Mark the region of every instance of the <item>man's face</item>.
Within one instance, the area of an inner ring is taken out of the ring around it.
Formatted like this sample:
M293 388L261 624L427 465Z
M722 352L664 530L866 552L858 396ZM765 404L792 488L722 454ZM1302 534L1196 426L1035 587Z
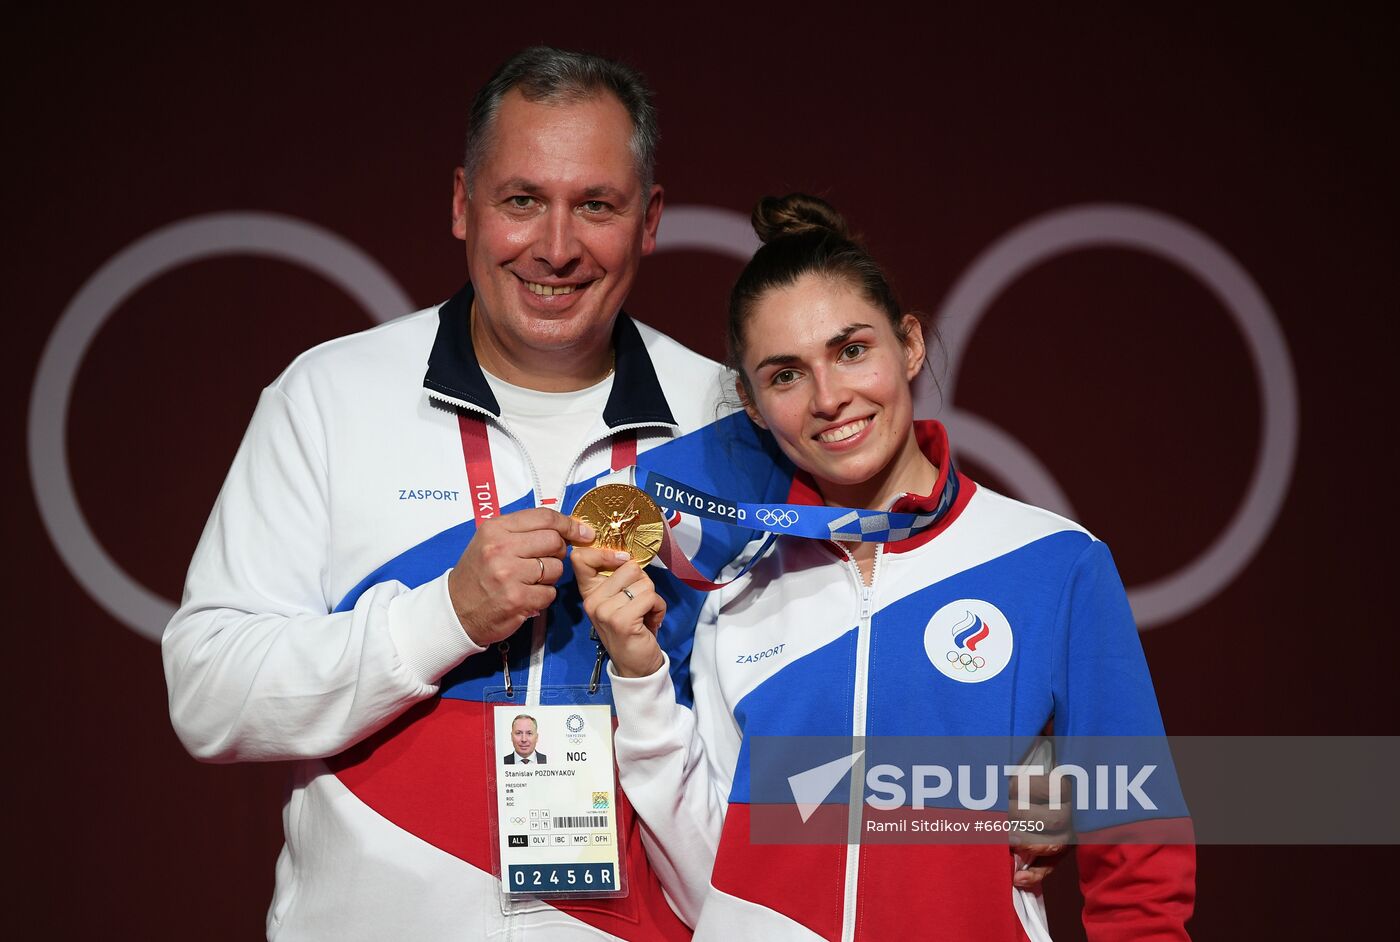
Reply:
M512 725L512 739L517 753L522 757L528 758L533 755L538 736L534 722L527 718L517 718Z
M490 331L501 348L566 354L573 348L593 349L608 342L613 322L633 284L641 257L653 251L662 202L660 187L653 186L648 205L628 142L633 129L625 108L609 93L565 105L529 102L516 90L503 97L484 157L468 195L464 171L458 170L454 191L453 232L464 241L470 278L476 292L478 328Z

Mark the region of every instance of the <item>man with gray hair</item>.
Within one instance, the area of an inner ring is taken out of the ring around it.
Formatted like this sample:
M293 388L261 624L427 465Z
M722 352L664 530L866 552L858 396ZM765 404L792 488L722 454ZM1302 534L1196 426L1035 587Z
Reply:
M190 567L184 599L162 639L172 721L185 747L205 762L290 760L294 765L267 933L277 939L687 938L643 852L640 830L621 796L616 810L629 892L622 898L519 904L501 895L487 816L495 744L487 740L492 697L533 708L550 687L588 687L602 660L563 562L567 542L593 539L591 529L562 513L600 478L633 465L696 473L716 453L713 437L736 427L723 408L720 367L620 312L643 256L654 250L664 193L652 178L657 136L650 92L635 71L599 57L539 47L512 57L475 97L464 163L455 173L450 227L464 244L470 283L445 303L305 352L264 391ZM682 690L697 604L668 572L657 577L672 606L663 635ZM748 537L688 519L716 571ZM733 481L744 493L786 492L768 461L726 462L731 476L753 467L756 481Z

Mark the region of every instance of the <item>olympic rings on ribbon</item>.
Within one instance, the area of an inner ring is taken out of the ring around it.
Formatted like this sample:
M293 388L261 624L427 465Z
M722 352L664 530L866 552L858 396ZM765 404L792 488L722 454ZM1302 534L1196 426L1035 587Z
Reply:
M768 526L779 526L787 528L795 524L799 519L796 513L788 509L776 510L768 508L760 508L755 515L759 521Z

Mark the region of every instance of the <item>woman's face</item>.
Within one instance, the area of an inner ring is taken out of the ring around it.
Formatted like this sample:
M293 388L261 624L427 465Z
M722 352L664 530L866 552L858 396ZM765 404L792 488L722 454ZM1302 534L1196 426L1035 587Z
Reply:
M758 301L744 330L745 347L743 367L753 394L745 408L754 421L771 432L787 457L814 477L825 494L830 484L843 489L869 482L900 456L911 436L912 404L909 384L923 363L924 349L922 331L913 315L905 315L906 340L899 339L886 314L842 280L807 274L790 287L770 291Z

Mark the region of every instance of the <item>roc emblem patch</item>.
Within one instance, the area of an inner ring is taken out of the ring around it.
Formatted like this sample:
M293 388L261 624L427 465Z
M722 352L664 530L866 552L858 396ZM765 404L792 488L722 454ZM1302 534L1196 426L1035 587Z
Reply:
M987 601L973 599L962 599L944 605L929 621L924 634L924 648L931 662L944 676L962 683L979 683L991 679L1001 672L1010 661L1014 644L1010 623L1000 610Z

